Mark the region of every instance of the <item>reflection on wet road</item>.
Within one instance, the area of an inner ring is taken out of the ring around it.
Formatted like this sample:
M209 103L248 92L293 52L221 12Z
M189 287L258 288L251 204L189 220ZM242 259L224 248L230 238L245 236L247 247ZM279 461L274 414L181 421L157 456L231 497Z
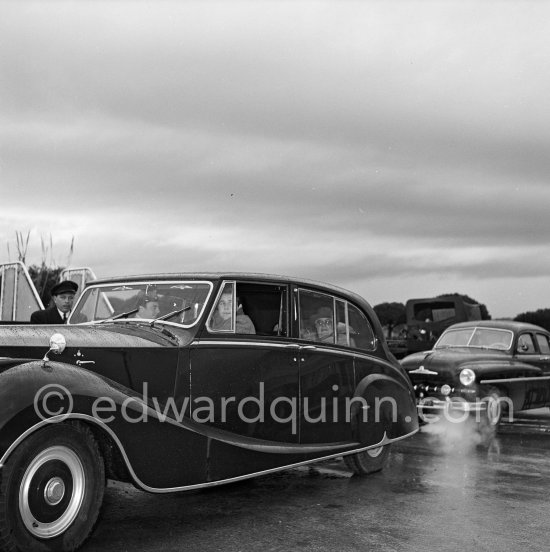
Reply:
M82 551L179 551L183 550L222 551L394 551L521 550L525 552L547 552L549 548L550 518L550 433L500 433L488 446L478 446L462 435L440 435L423 432L394 446L389 465L383 472L364 478L352 477L341 461L321 464L312 469L302 468L201 492L170 495L150 495L121 484L110 484L106 496L103 516L95 533Z

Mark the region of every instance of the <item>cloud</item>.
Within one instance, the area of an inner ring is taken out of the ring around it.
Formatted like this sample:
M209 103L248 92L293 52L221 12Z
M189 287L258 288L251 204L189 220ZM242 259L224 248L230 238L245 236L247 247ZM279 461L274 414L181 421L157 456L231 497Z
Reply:
M0 239L13 240L15 230L32 230L32 259L41 259L40 237L53 235L58 263L75 235L74 262L92 266L98 275L137 272L228 269L291 273L349 285L380 301L435 294L441 287L475 296L477 290L502 302L501 313L525 310L524 286L540 292L528 301L543 308L541 280L548 271L546 244L550 132L544 116L550 106L545 61L549 8L543 3L501 2L231 2L8 2L2 7L0 71L0 176L2 188Z

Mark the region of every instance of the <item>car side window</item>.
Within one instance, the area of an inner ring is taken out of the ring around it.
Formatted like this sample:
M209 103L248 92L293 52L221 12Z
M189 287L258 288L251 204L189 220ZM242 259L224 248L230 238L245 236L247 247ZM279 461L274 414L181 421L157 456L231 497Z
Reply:
M288 321L287 310L287 287L283 285L243 282L225 282L219 293L207 323L207 328L210 333L219 332L232 333L240 335L255 335L281 337L287 336Z
M522 354L532 354L536 352L534 343L533 338L530 334L524 333L526 334L521 334L518 338L517 353Z
M366 317L357 307L344 300L326 294L300 289L298 297L299 309L299 337L310 341L335 344L368 350L373 350L375 346L374 333L371 326Z
M371 325L363 312L353 305L348 303L348 314L350 338L354 340L354 347L371 351L376 348L376 344L375 335Z
M540 352L543 354L550 354L550 346L549 341L547 336L543 334L536 334L536 337Z
M257 335L272 337L286 337L288 332L288 314L287 303L288 294L286 285L245 282L237 282L236 294L241 308L237 312L237 333L241 333L239 329L239 318L242 314L248 317L255 329Z

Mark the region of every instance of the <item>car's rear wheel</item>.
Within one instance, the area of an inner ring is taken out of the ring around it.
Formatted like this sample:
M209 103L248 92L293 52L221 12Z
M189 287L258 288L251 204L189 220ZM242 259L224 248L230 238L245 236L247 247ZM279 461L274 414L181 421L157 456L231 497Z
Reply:
M0 489L0 549L11 551L49 551L64 552L76 550L91 532L99 514L105 486L105 475L104 464L96 441L88 427L76 424L55 424L38 431L22 442L8 459L2 470Z
M358 475L366 475L380 471L384 468L388 460L390 452L390 445L386 445L374 448L350 455L344 456L344 461L348 468L354 473Z

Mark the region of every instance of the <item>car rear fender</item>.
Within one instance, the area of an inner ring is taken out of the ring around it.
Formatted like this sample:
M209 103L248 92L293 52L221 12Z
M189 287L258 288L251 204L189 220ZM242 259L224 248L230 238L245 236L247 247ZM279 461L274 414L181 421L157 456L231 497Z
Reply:
M350 407L350 417L356 439L363 444L373 444L380 441L386 433L387 438L396 439L411 434L418 430L418 424L417 411L414 397L407 383L385 374L370 374L363 378L357 386Z

